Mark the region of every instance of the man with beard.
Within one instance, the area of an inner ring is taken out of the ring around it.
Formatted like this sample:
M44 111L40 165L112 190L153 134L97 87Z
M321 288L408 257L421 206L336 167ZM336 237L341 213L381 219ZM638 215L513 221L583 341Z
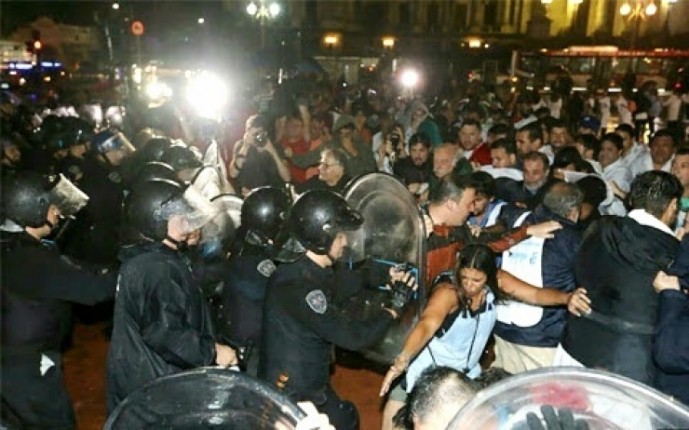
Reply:
M459 129L459 141L461 146L464 150L464 156L474 165L491 165L491 158L490 149L487 143L482 141L481 125L478 121L471 119L466 119L461 125Z
M425 134L415 134L410 138L409 147L410 152L408 157L398 160L393 166L393 173L400 178L412 194L417 194L427 188L428 184L433 168L433 164L430 158L431 141Z
M529 123L518 129L516 136L516 141L518 153L521 158L532 152L537 152L545 154L547 157L548 162L552 162L554 155L550 146L544 144L543 133L540 123L537 121Z
M571 145L571 138L567 126L564 121L558 119L554 119L549 125L550 145L554 152L564 147Z

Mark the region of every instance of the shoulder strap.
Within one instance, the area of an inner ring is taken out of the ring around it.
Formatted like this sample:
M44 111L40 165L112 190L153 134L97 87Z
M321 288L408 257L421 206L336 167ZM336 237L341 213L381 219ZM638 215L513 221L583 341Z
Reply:
M526 212L525 212L518 217L513 226L514 227L520 227L526 219L531 213L532 212L528 211Z

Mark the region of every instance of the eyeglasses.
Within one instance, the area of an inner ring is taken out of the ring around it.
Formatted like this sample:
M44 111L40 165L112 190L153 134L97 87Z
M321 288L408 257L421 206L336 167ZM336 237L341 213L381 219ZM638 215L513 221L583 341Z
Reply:
M328 164L326 163L328 162L322 161L318 164L326 169L335 166L340 165L340 163L336 163Z

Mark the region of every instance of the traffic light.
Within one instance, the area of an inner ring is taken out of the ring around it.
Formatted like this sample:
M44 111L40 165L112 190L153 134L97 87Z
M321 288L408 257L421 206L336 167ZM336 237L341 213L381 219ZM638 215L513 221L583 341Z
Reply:
M31 52L32 52L36 53L42 49L43 45L41 39L41 34L39 30L33 29L31 34L32 36L32 41L30 42L31 46Z

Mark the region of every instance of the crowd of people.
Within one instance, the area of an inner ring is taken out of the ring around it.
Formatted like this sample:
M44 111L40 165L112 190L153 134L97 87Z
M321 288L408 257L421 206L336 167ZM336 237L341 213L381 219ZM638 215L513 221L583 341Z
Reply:
M400 95L389 87L335 92L320 82L297 94L275 94L269 111L249 115L237 140L217 123L212 137L198 131L210 127L164 106L102 121L89 114L91 105L69 106L52 99L46 106L3 100L1 137L2 379L2 419L36 428L74 429L74 414L62 379L61 356L70 341L72 304L109 303L113 325L107 361L107 408L111 414L129 394L154 379L203 366L237 367L277 388L293 400L312 402L338 430L359 428L357 406L340 398L330 385L333 346L357 352L381 341L412 301L423 295L419 318L406 337L379 390L386 399L382 428L444 428L464 401L484 386L477 382L553 366L581 366L602 369L637 380L689 404L689 344L683 333L689 325L689 236L685 236L689 206L689 148L682 126L682 95L674 91L664 104L672 109L643 116L628 115L624 92L614 104L604 92L547 94L519 89L504 99L478 84L436 99ZM352 239L366 221L343 197L351 180L377 172L395 176L418 205L425 221L426 254L421 277L407 267L396 267L381 275L375 286L384 285L386 300L366 317L350 312L351 299L370 284L370 276L347 260ZM643 87L637 93L652 98L655 89Z

